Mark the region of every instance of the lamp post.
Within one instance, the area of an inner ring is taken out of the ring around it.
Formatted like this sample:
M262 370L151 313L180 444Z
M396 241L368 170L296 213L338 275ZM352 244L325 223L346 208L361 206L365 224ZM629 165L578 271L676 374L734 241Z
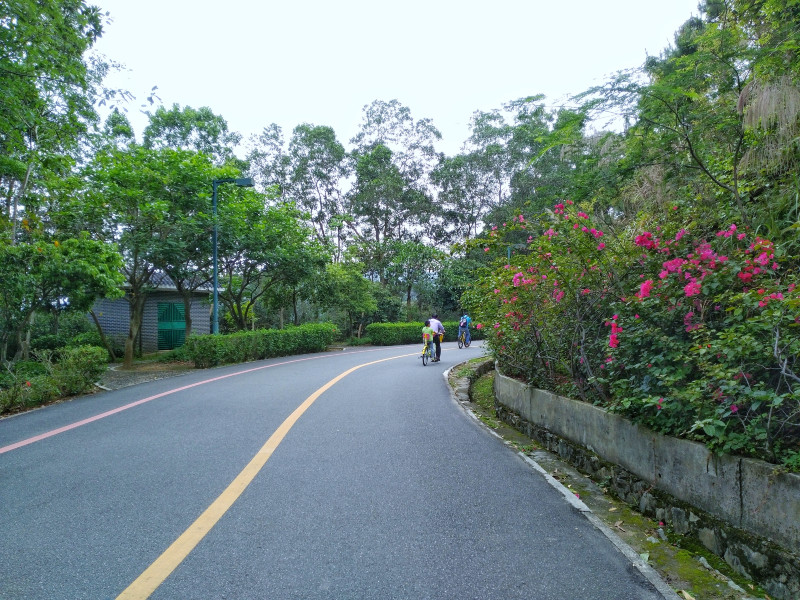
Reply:
M212 235L213 255L213 300L212 323L212 334L219 334L218 304L218 232L217 209L217 189L220 184L227 183L233 183L240 187L253 187L254 183L252 178L223 178L212 180L212 202L214 226Z

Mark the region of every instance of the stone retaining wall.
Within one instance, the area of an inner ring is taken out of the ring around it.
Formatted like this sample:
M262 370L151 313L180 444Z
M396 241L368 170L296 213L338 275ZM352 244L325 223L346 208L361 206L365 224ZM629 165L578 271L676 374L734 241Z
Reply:
M666 523L677 533L694 537L711 551L722 557L738 572L762 585L774 599L800 599L800 475L777 472L775 466L756 460L713 454L702 444L661 435L595 406L532 388L497 372L494 383L498 416L539 442L550 451L560 455L594 478L606 481L613 492L648 515Z

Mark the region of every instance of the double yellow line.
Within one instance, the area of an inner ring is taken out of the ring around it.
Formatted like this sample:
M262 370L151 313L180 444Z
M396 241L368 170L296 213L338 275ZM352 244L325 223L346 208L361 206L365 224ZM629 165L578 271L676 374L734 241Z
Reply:
M197 518L181 536L177 539L133 582L118 596L116 600L142 600L148 598L168 577L210 531L240 496L264 466L281 442L297 421L316 400L326 391L345 377L360 368L411 355L407 354L361 364L347 370L325 384L311 395L289 415L251 460L214 502Z

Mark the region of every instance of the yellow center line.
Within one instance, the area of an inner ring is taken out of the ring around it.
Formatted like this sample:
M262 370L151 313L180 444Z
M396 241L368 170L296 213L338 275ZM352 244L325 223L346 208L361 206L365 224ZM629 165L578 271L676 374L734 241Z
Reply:
M358 365L340 374L317 390L292 412L283 422L251 460L222 493L149 567L118 596L116 600L144 600L152 594L178 566L210 531L240 496L264 466L286 435L302 415L322 394L349 374L363 367L416 354L414 353L374 361Z

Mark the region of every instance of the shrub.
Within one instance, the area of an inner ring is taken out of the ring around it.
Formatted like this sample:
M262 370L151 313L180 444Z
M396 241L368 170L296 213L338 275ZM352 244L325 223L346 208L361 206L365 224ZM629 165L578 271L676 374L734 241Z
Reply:
M260 330L234 333L229 335L192 335L185 342L186 354L198 368L206 368L222 364L238 363L289 355L324 351L333 341L337 331L334 325L327 323L302 325L279 330Z
M800 309L794 258L782 256L770 241L729 226L708 237L701 232L694 236L675 217L667 216L657 225L621 231L617 236L606 236L590 217L567 203L557 205L537 226L542 235L530 236L524 252L501 262L488 276L478 279L462 299L483 331L489 331L488 344L503 371L537 386L592 401L666 434L701 440L715 450L757 457L796 468L800 439ZM504 231L494 231L484 243L487 252L505 250ZM530 225L520 215L507 230L516 235Z
M58 353L48 350L40 350L34 354L37 360L33 361L20 361L9 367L0 379L0 414L46 403L62 397L83 393L91 389L105 369L106 351L100 348L89 346L71 348L61 348Z
M92 388L94 384L106 370L107 352L102 348L94 346L79 346L60 349L58 362L52 366L51 375L53 381L60 391L62 396L69 396L83 393Z
M390 345L411 344L421 342L422 338L421 330L423 326L422 322L415 323L374 323L367 326L366 332L374 345ZM458 321L447 321L442 323L445 329L444 341L456 341L458 333ZM479 329L471 328L471 340L484 339L484 333Z

